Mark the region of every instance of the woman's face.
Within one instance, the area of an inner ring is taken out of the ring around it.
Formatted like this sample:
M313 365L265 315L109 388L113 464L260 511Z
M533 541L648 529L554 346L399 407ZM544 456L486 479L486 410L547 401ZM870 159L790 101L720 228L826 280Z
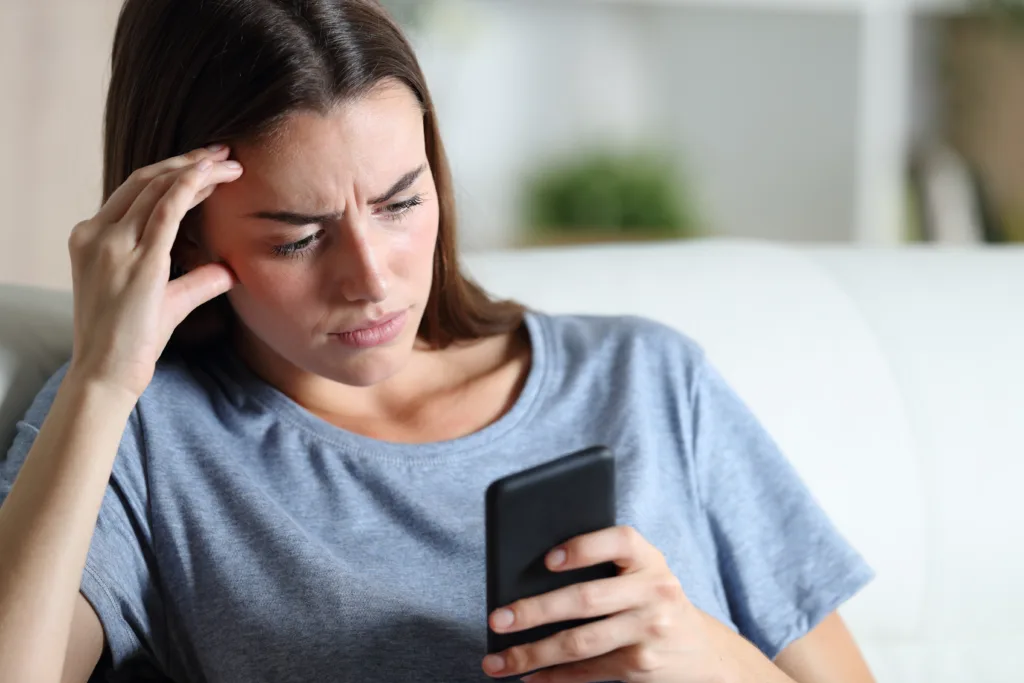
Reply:
M201 240L207 253L232 268L240 283L228 296L245 329L245 343L260 361L281 364L353 386L371 386L392 376L408 362L430 291L440 210L426 154L422 108L408 87L388 83L362 99L343 104L326 116L309 113L294 114L271 141L232 149L245 172L239 181L222 187L204 203Z

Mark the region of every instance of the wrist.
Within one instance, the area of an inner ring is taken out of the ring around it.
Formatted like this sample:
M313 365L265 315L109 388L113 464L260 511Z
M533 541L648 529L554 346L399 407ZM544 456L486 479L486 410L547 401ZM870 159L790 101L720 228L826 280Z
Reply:
M717 652L717 665L712 678L716 683L795 683L789 677L748 640L709 615L701 611L701 618L705 621L706 632L710 637L713 651Z
M104 406L111 410L122 412L127 416L134 408L140 397L140 394L117 382L86 372L72 364L69 368L61 384L60 392L68 395L74 402L89 402Z

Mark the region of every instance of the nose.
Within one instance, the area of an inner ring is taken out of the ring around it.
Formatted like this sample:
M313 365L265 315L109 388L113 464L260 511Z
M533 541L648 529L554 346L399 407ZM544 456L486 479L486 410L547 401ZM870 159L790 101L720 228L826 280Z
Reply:
M387 262L387 241L381 238L375 239L365 219L358 216L344 222L340 227L341 236L336 243L338 271L341 293L348 302L355 303L363 302L380 303L387 298L389 286L384 271L384 266Z

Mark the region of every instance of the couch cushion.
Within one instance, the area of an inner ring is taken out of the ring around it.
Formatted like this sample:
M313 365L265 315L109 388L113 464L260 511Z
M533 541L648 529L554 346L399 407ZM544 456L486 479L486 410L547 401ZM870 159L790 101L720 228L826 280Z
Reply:
M70 358L72 346L72 299L70 293L0 285L0 458L5 454L14 434L14 427L46 380Z

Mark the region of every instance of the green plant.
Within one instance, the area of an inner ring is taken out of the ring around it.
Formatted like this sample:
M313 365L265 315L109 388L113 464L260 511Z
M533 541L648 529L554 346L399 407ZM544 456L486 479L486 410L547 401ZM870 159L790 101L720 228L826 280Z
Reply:
M977 5L983 10L987 10L1008 18L1016 20L1024 21L1024 0L977 0Z
M528 181L525 196L527 218L534 230L541 234L571 234L649 237L692 237L697 231L697 222L691 207L684 197L683 184L673 165L663 158L646 153L622 154L598 152L557 164L540 172Z

